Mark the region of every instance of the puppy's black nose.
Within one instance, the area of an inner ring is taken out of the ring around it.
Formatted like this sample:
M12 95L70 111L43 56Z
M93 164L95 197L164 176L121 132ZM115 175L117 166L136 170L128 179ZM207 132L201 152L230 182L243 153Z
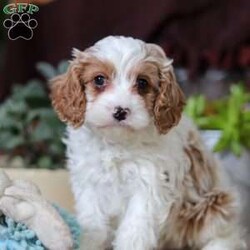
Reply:
M117 120L120 121L125 120L129 112L129 110L130 109L126 108L125 109L119 106L120 107L116 107L115 109L115 113L113 113L113 117Z

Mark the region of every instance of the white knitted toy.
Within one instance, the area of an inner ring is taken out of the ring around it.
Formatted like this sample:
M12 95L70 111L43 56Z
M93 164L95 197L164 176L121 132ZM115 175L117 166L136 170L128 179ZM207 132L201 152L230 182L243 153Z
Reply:
M17 180L13 181L2 171L0 171L0 213L1 213L17 222L20 222L24 224L30 229L34 231L39 239L48 250L69 250L73 249L73 240L69 228L53 206L43 198L40 191L36 185L30 182L23 180Z

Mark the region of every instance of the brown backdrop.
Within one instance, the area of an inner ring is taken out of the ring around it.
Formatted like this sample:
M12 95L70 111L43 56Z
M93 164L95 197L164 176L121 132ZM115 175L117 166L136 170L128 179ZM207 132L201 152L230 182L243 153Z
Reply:
M35 67L36 62L47 61L55 65L59 60L70 58L70 52L72 47L83 49L104 36L111 35L121 35L132 36L162 45L168 54L175 59L175 64L187 65L191 76L195 76L199 69L212 65L218 68L239 68L243 69L250 66L250 21L249 14L250 4L249 0L144 0L128 0L124 1L110 0L106 1L94 0L58 0L48 4L40 6L40 11L34 15L38 22L38 26L34 31L34 37L29 41L22 40L12 41L8 40L3 69L0 72L0 100L8 94L11 84L16 82L23 83L33 77L38 77Z

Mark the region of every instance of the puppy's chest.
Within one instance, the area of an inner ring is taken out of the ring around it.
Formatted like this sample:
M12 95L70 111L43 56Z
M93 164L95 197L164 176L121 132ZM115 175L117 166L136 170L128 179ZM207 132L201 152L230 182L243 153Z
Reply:
M110 216L114 216L123 214L131 197L137 192L142 192L146 195L152 193L157 196L164 195L168 195L168 190L172 189L167 186L165 173L167 168L171 166L171 159L165 151L162 146L142 145L144 144L123 146L117 145L108 145L95 142L92 144L90 140L88 145L71 151L69 149L69 158L72 159L70 168L75 180L80 184L81 190L92 187L98 198L101 208Z
M157 167L159 171L163 162L157 155L156 152L158 150L150 150L144 147L138 148L133 147L129 148L118 147L112 146L114 147L106 147L100 148L99 160L103 174L114 175L117 180L122 184L127 184L132 183L140 180L143 176L141 175L146 171L149 175L153 173Z
M106 176L107 183L105 183L106 187L112 189L113 195L110 199L117 196L121 197L116 199L121 199L126 202L127 200L137 192L141 192L149 193L154 189L155 195L159 194L160 195L168 194L168 190L172 190L173 182L169 181L171 174L175 174L170 168L175 168L174 164L171 164L172 160L169 156L160 149L156 147L142 147L138 146L137 148L131 148L127 149L117 147L113 149L102 149L100 153L100 159L102 172L103 176ZM169 176L165 176L167 172Z

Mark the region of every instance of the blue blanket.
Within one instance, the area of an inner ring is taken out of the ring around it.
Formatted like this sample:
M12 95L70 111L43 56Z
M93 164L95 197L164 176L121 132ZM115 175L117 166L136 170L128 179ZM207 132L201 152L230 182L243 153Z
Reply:
M24 225L20 223L17 223L11 219L2 215L0 218L0 250L46 250L46 249L39 240L36 235L35 232L29 229ZM78 249L80 240L80 227L76 220L74 216L70 214L65 210L55 205L55 207L66 223L69 227L74 241L74 249Z

